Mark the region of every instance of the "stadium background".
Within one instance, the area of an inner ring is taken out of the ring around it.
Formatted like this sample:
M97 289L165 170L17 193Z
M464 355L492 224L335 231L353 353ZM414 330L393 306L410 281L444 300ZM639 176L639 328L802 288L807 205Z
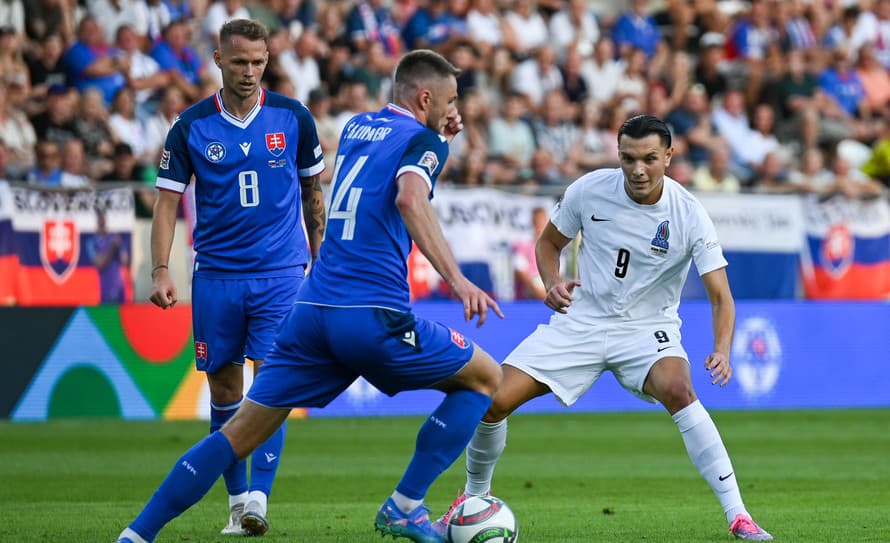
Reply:
M887 200L887 104L890 90L890 2L640 2L484 0L143 2L9 0L0 4L0 142L0 290L3 342L18 363L6 368L0 417L29 421L81 415L176 419L206 417L206 386L194 371L187 304L165 313L143 304L148 292L148 239L155 167L164 132L179 110L218 87L218 75L209 59L214 31L224 19L246 15L265 21L273 31L267 86L305 101L316 117L327 156L334 156L337 129L352 112L379 107L387 99L387 75L399 53L417 45L437 48L465 70L459 88L466 130L455 143L434 202L464 271L504 302L509 319L467 333L500 358L548 313L517 288L518 273L529 268L519 249L533 241L532 210L550 207L567 183L587 168L615 166L615 123L636 112L651 112L670 120L678 153L669 173L699 196L714 219L724 245L739 313L734 359L738 371L729 392L704 398L715 409L890 406L888 379L880 370L887 360L878 343L890 320L890 213ZM421 393L387 400L361 382L327 410L298 415L371 415L423 413L435 397ZM419 312L460 328L446 290L419 253L411 259L411 281ZM711 333L703 292L694 272L684 292L685 343L693 359L703 359ZM121 296L105 300L95 254L100 214L109 234L122 239ZM648 409L607 381L578 406L582 410ZM188 298L189 206L184 205L171 267L185 303ZM557 410L554 402L539 401L528 410ZM837 361L856 379L838 378ZM790 72L802 60L805 80Z

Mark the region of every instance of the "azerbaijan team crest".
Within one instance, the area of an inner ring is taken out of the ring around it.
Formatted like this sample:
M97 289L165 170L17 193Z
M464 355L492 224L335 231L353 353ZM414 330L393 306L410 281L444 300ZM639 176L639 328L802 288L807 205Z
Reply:
M42 265L52 280L58 284L65 283L69 277L76 269L80 254L80 243L78 230L74 221L70 220L46 219L40 232L40 257Z
M655 235L651 242L650 251L653 255L662 256L666 256L669 248L669 242L668 240L670 235L669 226L669 220L664 220L658 226Z

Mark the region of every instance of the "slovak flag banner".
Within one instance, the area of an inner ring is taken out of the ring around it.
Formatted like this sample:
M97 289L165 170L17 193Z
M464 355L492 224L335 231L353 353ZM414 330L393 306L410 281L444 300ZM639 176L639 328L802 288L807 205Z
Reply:
M808 299L886 299L890 294L890 203L883 199L865 200L855 200L840 196L821 202L814 197L805 203L807 242L801 259L805 293Z
M105 255L113 249L117 255L127 255L115 262L121 276L119 283L112 277L112 283L124 285L123 301L133 294L128 260L134 223L133 196L129 189L89 190L45 190L0 181L0 304L31 306L89 305L101 303L107 287L108 272L117 273L110 268ZM101 215L104 220L105 237L97 235Z

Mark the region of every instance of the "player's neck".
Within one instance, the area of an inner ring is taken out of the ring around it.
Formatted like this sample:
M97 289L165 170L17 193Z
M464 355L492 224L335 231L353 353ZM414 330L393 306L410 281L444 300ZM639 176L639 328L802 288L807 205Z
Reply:
M220 93L223 108L232 115L243 120L253 109L256 105L259 98L259 90L243 98L233 93L228 91L223 87Z

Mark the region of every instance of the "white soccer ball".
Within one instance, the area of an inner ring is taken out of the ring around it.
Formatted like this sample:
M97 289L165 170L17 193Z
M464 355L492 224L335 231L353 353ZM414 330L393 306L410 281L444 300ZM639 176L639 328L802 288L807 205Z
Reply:
M445 536L448 543L515 543L518 538L518 525L514 514L504 501L492 496L474 496L468 498L465 502L456 508L449 520Z

